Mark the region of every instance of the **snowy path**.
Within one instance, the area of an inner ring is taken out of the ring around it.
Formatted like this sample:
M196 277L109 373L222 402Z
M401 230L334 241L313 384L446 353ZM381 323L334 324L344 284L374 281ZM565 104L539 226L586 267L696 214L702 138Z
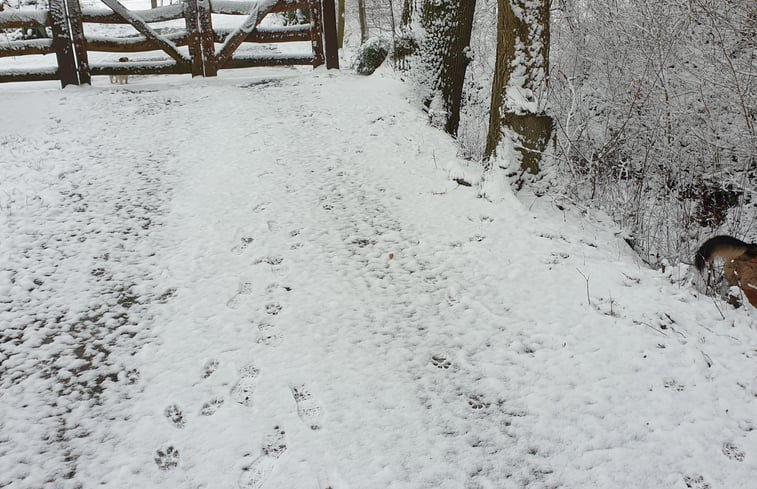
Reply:
M426 124L393 81L324 73L296 75L279 78L197 81L178 87L144 84L117 90L99 89L17 93L0 120L46 121L0 135L0 152L13 166L0 185L3 240L0 286L11 299L0 301L3 349L0 358L0 487L213 487L326 489L467 488L744 487L757 476L757 340L754 311L725 309L724 321L710 299L670 284L666 277L638 266L608 224L570 209L560 212L544 198L523 205L512 197L493 204L449 179L461 171L452 142Z

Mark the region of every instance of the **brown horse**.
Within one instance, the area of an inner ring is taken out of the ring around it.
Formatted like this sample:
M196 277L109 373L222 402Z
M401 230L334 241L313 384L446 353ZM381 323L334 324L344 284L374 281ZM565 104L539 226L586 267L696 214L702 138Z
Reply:
M752 305L757 307L757 244L750 244L729 236L716 236L704 242L695 255L695 265L701 273L704 269L706 263L710 263L717 258L724 260L724 275L728 285L740 287L744 294Z

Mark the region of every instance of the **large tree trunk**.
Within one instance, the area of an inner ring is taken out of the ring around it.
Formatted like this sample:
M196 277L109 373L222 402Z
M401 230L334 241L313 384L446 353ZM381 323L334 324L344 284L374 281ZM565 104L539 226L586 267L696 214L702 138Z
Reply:
M426 33L421 49L422 62L429 77L427 81L432 91L427 101L429 105L434 97L441 96L442 109L445 113L444 129L449 134L456 135L459 125L463 86L467 67L470 61L469 48L475 9L476 0L450 0L442 2L435 0L425 0L422 5L420 19Z
M368 38L368 30L366 16L365 4L365 0L358 0L358 13L361 35L361 44L365 42Z
M340 49L344 47L345 20L345 0L338 0L337 23L337 44Z
M520 157L521 168L532 173L539 172L539 163L551 136L553 124L552 118L543 112L539 98L547 93L550 36L549 31L549 0L498 0L497 52L491 99L490 121L485 156L487 162L496 155L497 146L501 143L512 145Z

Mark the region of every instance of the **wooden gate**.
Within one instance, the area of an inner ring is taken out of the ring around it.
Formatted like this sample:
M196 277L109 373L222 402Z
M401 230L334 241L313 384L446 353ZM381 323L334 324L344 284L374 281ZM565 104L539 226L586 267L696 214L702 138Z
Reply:
M70 84L89 84L92 75L152 74L191 74L195 76L216 76L219 69L285 65L312 65L316 67L325 63L328 68L338 68L334 0L266 0L246 1L224 0L183 0L180 4L139 11L129 10L118 0L100 0L110 9L82 9L78 0L49 0L49 11L0 11L0 28L38 28L51 27L52 39L0 42L0 57L56 53L57 68L0 70L0 82L60 79L63 87ZM267 54L240 54L237 49L244 43L280 43L310 40L311 53L299 55ZM169 58L147 61L129 60L121 62L88 63L88 53L94 51L128 53L158 50L164 52ZM85 36L84 23L129 24L141 35L121 38ZM280 27L260 27L261 20L269 13L290 11L303 8L308 14L309 23ZM213 28L211 14L245 15L242 24L233 29ZM173 29L169 32L162 32L149 24L184 19L184 29ZM181 46L187 46L188 55L182 52Z

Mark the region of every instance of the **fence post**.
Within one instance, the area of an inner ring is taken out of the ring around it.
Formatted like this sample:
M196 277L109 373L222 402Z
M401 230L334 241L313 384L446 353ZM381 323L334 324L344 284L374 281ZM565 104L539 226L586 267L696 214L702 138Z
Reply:
M323 22L322 19L321 0L308 0L308 6L310 15L311 27L311 31L310 31L313 54L313 67L316 68L324 64Z
M199 28L201 49L201 54L205 77L217 76L217 72L218 68L215 56L215 34L213 30L211 18L211 8L209 0L197 0L197 12Z
M49 0L49 6L52 23L53 44L56 54L58 69L58 76L63 88L71 84L76 85L80 85L77 67L71 35L69 28L66 4L66 0Z
M75 53L78 76L80 84L91 84L91 78L88 61L88 56L86 46L86 42L83 30L82 17L79 0L67 0L68 4L68 12L71 38L74 52Z
M202 49L197 11L197 0L183 0L183 10L188 38L188 45L191 62L191 67L192 77L198 76L202 76L204 73L202 61Z
M184 14L188 35L188 45L190 54L192 70L192 76L217 76L218 65L215 56L215 35L212 26L210 0L184 0L183 5Z
M325 52L327 69L339 69L338 47L337 38L336 13L334 0L323 0L322 6L323 14L323 22L325 45Z

